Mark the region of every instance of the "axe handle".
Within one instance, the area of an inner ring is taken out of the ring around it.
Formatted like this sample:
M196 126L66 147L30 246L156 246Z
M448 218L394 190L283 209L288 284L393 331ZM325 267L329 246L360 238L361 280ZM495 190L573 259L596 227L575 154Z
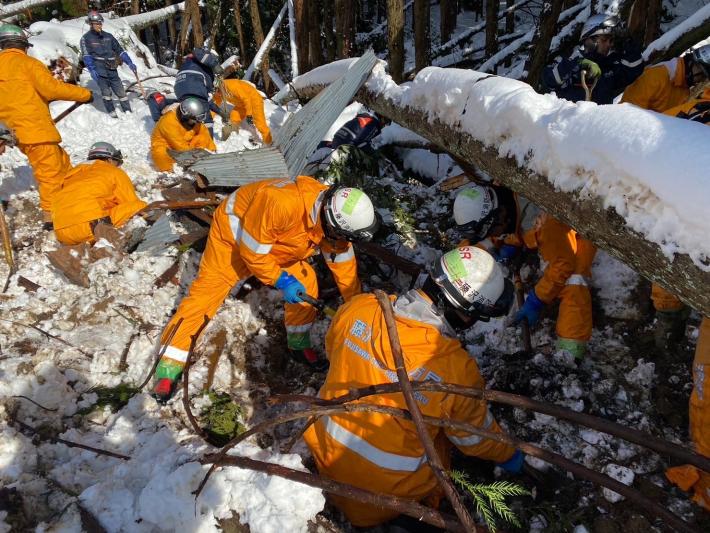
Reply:
M57 117L53 119L54 124L56 124L72 112L82 105L83 105L89 102L76 102L64 111L60 113Z

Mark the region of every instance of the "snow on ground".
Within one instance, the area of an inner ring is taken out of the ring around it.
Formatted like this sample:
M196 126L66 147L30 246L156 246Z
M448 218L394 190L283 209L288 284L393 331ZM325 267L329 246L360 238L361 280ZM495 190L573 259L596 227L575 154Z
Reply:
M528 85L517 80L465 70L430 67L422 70L412 82L397 86L379 64L366 84L370 90L385 96L401 106L408 106L425 111L430 121L437 120L460 129L488 146L496 147L500 155L514 157L520 165L544 176L560 189L599 197L605 206L615 209L627 222L629 226L660 246L667 256L686 252L701 269L710 270L710 243L706 237L710 229L710 223L704 214L710 198L710 185L705 177L710 160L710 152L704 149L710 142L710 130L702 125L644 110L628 104L599 106L590 102L570 103L551 94L539 95ZM314 70L293 80L295 90L311 85L328 83L341 75L355 60L342 60Z

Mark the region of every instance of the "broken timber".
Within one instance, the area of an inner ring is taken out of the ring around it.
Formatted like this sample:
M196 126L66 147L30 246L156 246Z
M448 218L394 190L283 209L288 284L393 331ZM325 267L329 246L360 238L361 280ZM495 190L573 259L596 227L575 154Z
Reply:
M464 130L429 117L425 110L408 106L404 107L386 95L364 86L356 96L356 100L374 111L429 140L454 156L475 165L499 182L532 201L550 214L573 228L600 248L622 261L645 277L675 294L688 305L706 316L710 316L710 273L700 269L687 254L676 254L672 261L665 256L658 245L645 239L643 235L627 226L623 217L611 208L605 210L599 198L584 196L578 192L564 192L557 189L547 178L518 165L513 157L500 157L495 146L488 147ZM298 98L313 98L325 85L298 86ZM389 79L387 84L377 84L392 89L393 82Z

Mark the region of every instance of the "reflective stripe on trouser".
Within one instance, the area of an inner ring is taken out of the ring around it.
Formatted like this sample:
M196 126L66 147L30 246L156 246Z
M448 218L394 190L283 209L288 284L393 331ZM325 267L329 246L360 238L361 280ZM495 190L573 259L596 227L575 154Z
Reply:
M108 76L98 76L97 82L101 91L103 101L106 112L109 113L115 110L112 98L112 93L115 93L119 100L123 112L131 110L123 85L116 71L111 71Z
M229 222L223 217L215 216L210 231L197 276L190 286L188 295L181 301L176 312L163 332L161 342L165 342L172 327L182 318L182 322L163 356L184 363L186 360L192 337L202 325L206 316L210 319L214 316L233 286L241 279L248 277L250 273L239 256L238 249L233 243Z
M438 485L432 471L426 462L414 471L400 470L392 470L382 467L344 445L333 437L325 428L323 417L306 430L304 438L312 452L320 474L326 477L372 491L390 494L416 501L437 497L439 493ZM332 495L328 498L342 510L353 525L360 527L371 527L395 518L399 513L365 504L339 496ZM450 466L450 443L442 432L438 432L435 441L435 446L446 469ZM405 464L411 460L419 464L419 458L379 451L386 454L379 457L400 458Z
M586 284L573 284L569 283L564 287L559 296L560 303L556 327L556 333L559 338L570 339L578 341L589 341L592 331L592 314L591 295L589 289ZM577 276L583 280L582 276L574 275ZM573 281L579 281L576 277Z
M658 311L665 311L667 312L678 311L684 308L684 305L678 297L654 283L652 287L651 297L654 307Z
M28 157L37 184L40 197L40 208L50 213L54 196L61 188L65 175L73 168L66 152L57 143L44 143L46 144L19 145L20 150Z
M65 245L76 245L86 242L90 242L94 240L94 235L91 226L89 222L81 222L83 223L74 224L65 228L57 229L55 227L55 235L58 241Z
M301 350L312 347L310 336L310 331L315 320L317 313L316 309L312 306L304 303L296 304L289 304L287 302L284 306L285 310L285 324L287 335L287 343L289 348L295 350ZM314 298L318 298L318 286L316 274L312 267L306 261L300 261L287 267L283 267L284 270L298 279L304 286L308 295Z

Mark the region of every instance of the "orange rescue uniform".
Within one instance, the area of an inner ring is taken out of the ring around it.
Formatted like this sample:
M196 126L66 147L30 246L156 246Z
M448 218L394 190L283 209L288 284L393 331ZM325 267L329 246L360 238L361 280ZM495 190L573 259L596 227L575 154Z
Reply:
M307 260L320 249L333 275L343 297L347 301L361 291L353 246L348 243L331 243L325 240L320 215L322 200L327 187L308 176L299 176L296 180L278 179L260 181L241 187L224 200L215 212L198 274L163 334L163 342L166 342L173 325L182 322L165 352L166 358L183 364L186 360L192 337L204 322L204 317L212 318L233 286L239 281L253 275L267 285L274 285L283 270L294 276L304 285L308 295L318 298L317 276ZM286 304L285 320L289 349L302 349L311 347L310 330L318 312L310 304Z
M168 149L183 151L201 148L216 152L216 147L208 129L201 123L196 124L192 129L186 129L180 122L177 116L177 110L173 109L162 116L156 125L151 136L151 155L156 167L160 171L171 171L175 161L168 153Z
M137 197L132 183L129 177L124 171L108 162L100 160L91 162L79 165L67 174L61 189L56 195L52 215L56 237L62 244L71 245L94 241L94 236L90 223L108 216L114 226L119 227L147 205Z
M321 417L303 434L322 476L376 492L389 494L417 501L437 494L437 481L426 459L425 452L412 422L377 413L361 412ZM326 336L326 351L330 366L325 382L318 395L327 400L347 393L353 388L397 381L396 368L382 311L374 295L362 293L338 309ZM433 307L428 297L421 291L413 290L396 298L394 305L396 323L408 372L412 381L444 381L470 387L485 388L476 361L463 349L454 332ZM415 396L424 415L465 422L497 433L502 433L485 401L442 393L416 392ZM512 446L457 430L429 427L430 434L447 461L450 449L447 440L457 446L463 453L498 462L508 461L516 451ZM374 507L338 496L332 496L333 501L355 526L373 526L396 517L396 512ZM406 403L401 393L368 397L361 401L406 409Z
M223 81L220 89L215 92L214 101L217 105L222 105L223 101L223 95L227 102L233 106L230 113L230 122L237 125L250 115L253 119L254 125L261 135L265 144L272 144L272 135L267 123L264 111L264 101L261 95L255 87L250 83L244 80L232 79L228 79Z
M693 378L694 384L689 403L690 434L697 452L710 458L710 318L705 317L701 324L693 364ZM710 512L710 473L702 471L690 465L669 468L666 473L669 479L685 490L694 489L694 501ZM665 114L675 116L692 114L696 105L700 103L710 103L710 89L706 89L700 97L670 109L666 110Z
M62 100L84 102L91 100L92 94L88 89L62 82L54 78L45 65L38 60L27 55L23 50L11 48L0 52L0 120L13 130L18 140L18 147L28 158L38 185L41 209L47 212L51 211L54 196L60 188L65 175L72 167L67 154L59 145L61 137L50 115L48 103L55 100Z

